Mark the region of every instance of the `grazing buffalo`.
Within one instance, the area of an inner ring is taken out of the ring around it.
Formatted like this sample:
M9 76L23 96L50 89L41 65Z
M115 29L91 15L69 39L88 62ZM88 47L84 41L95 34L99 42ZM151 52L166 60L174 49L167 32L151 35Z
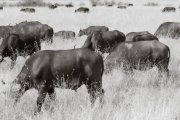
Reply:
M92 51L97 51L97 50L103 53L109 53L114 47L115 46L120 42L124 42L125 40L125 35L121 32L117 31L119 30L115 30L113 31L96 32L92 33L94 34L89 35L87 39L82 47L84 47L94 50Z
M95 3L94 5L93 3L92 7L96 7Z
M180 31L180 23L176 22L167 22L163 23L159 26L154 35L156 36L160 36L167 37L174 39L178 39L180 36L179 29Z
M125 9L128 7L124 6L119 6L116 8Z
M60 31L54 34L55 37L57 37L57 36L62 38L63 39L75 39L75 32L71 31Z
M0 26L0 38L4 38L8 35L9 35L11 30L13 27L14 26L9 26L11 25L7 26Z
M126 5L128 6L132 6L134 5L130 3L128 4Z
M91 26L85 29L80 30L82 29L80 29L78 36L79 37L84 35L88 35L87 36L93 33L93 32L100 31L109 31L109 28L105 26Z
M114 5L111 4L109 4L105 6L109 7L112 7Z
M64 6L69 7L73 7L73 5L71 4L67 4Z
M46 50L38 52L29 57L18 76L17 77L13 82L13 83L20 84L20 87L19 94L16 94L15 99L15 103L19 101L20 97L28 90L32 88L34 88L38 90L38 96L37 100L38 112L42 111L41 110L41 107L48 92L50 99L54 100L55 95L55 91L54 88L57 87L61 87L67 89L71 89L76 91L81 85L85 84L90 95L91 103L92 101L93 104L97 97L101 95L101 98L103 98L103 94L104 92L102 88L102 77L104 68L103 67L103 61L102 57L98 54L86 48L79 48L81 49L63 50L54 51L52 50Z
M33 8L22 8L20 11L33 13L34 11L35 13L35 9Z
M175 12L176 10L176 8L174 7L166 7L161 11L164 12Z
M133 69L144 70L147 68L150 68L154 66L157 66L159 73L160 73L164 72L168 74L169 70L168 71L168 67L170 56L170 52L169 47L160 42L156 40L152 41L147 41L131 42L133 41L127 42L119 43L113 50L110 54L106 59L104 63L106 69L109 70L118 65L123 64L123 67L125 71L132 71Z
M12 60L12 67L14 63L18 55L19 56L27 56L33 54L35 52L40 50L41 49L40 45L40 41L37 37L32 34L10 34L5 38L4 38L0 46L0 61L3 61L3 58L6 57L10 57Z
M143 31L141 32L131 32L126 35L126 41L135 41L133 42L142 41L156 40L158 41L158 38L147 31Z
M75 9L75 14L77 12L81 12L85 13L89 12L89 8L83 7L78 8L76 11Z
M45 40L51 43L52 43L52 38L54 33L53 32L53 28L47 25L48 24L43 24L37 21L33 21L29 22L25 21L26 22L22 22L18 24L17 24L12 28L11 33L20 34L31 34L31 33L35 35L40 39L45 41Z
M4 7L0 6L0 10L3 10L3 8Z
M52 4L50 4L49 7L50 9L54 9L58 7L57 6Z

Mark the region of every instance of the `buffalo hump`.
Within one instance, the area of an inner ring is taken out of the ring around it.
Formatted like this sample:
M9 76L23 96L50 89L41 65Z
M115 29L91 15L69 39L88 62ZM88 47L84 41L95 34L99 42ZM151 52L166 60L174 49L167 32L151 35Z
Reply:
M52 42L53 32L53 28L47 25L48 24L43 24L37 21L31 21L29 22L26 21L22 22L18 24L17 24L12 28L11 33L20 34L33 34L35 35L40 39L44 41Z
M180 36L180 31L179 33L180 27L180 23L176 22L164 22L166 23L162 23L158 28L154 34L156 36L168 37L174 39L178 39Z
M139 32L131 32L126 35L126 41L135 41L133 42L140 41L144 41L157 40L158 42L158 38L147 31L143 31Z
M103 53L109 53L114 47L115 46L120 42L124 42L125 40L125 35L121 32L117 30L113 30L115 31L107 31L95 32L90 35L89 35L87 39L82 47L86 47L95 51L101 51Z

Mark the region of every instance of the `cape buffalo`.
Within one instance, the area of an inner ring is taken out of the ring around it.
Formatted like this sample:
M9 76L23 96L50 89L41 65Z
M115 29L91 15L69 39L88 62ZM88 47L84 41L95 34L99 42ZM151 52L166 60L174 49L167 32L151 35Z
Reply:
M164 23L163 23L159 26L154 35L156 36L160 36L167 37L174 39L178 39L180 36L180 32L179 34L180 28L180 23L176 22L166 22Z
M126 5L128 6L132 6L134 5L130 3L128 4Z
M158 38L147 31L143 31L139 32L131 32L126 35L126 41L135 41L133 42L139 41L143 41L156 40L158 41Z
M73 5L71 4L67 4L64 6L69 7L73 7Z
M164 12L175 12L176 10L176 8L174 7L166 7L161 11Z
M23 8L19 11L27 12L31 12L29 13L35 12L35 9L33 8Z
M75 39L75 32L71 31L60 31L54 34L55 37L57 37L57 36L62 38L63 39Z
M79 37L84 35L88 35L87 36L91 34L96 31L109 31L109 28L105 26L91 26L85 29L80 30L82 29L80 29L78 36Z
M111 4L109 4L105 6L109 7L112 7L114 5Z
M144 70L147 68L150 68L154 66L154 65L157 66L160 76L162 72L168 73L169 72L168 67L170 56L170 52L169 47L160 42L156 40L152 41L147 41L131 42L133 41L128 42L124 42L120 43L117 45L106 59L104 63L105 67L107 70L111 70L114 67L123 63L123 67L125 71L132 71L133 69Z
M19 94L16 94L15 99L15 103L19 101L21 96L28 90L32 88L34 88L38 90L38 94L37 103L38 108L37 111L39 112L41 111L41 107L44 101L46 95L48 92L50 99L52 99L53 100L55 96L55 92L54 88L57 87L62 87L66 89L71 89L76 91L81 85L85 84L89 93L91 97L90 98L91 102L93 103L100 94L102 100L104 91L102 88L102 77L104 68L103 67L103 62L102 57L98 54L86 48L79 48L81 49L61 50L56 51L50 50L46 50L38 52L29 57L18 76L17 77L13 82L13 83L20 84L20 87Z
M9 26L11 25L7 26L0 26L0 38L4 38L8 35L9 35L11 30L13 27L14 26Z
M115 46L120 42L124 42L125 40L125 35L121 32L117 31L119 30L115 30L113 31L96 32L92 33L94 34L89 35L87 39L82 47L86 47L88 48L96 51L97 50L101 51L103 53L109 53L114 47Z
M40 40L35 36L31 34L10 34L5 38L4 38L0 46L0 61L2 61L4 57L10 57L12 60L12 68L13 66L13 65L18 55L19 56L25 56L30 55L37 51L41 49L40 44Z
M128 7L124 6L119 6L116 8L125 9Z
M75 13L78 12L82 12L86 13L89 12L89 8L83 7L78 8L76 11L75 9Z
M52 4L50 4L49 7L50 9L54 9L58 7L57 6Z
M37 21L33 21L29 22L25 21L15 25L11 31L11 33L20 34L31 34L31 33L35 35L40 39L45 41L45 40L51 43L52 43L53 32L53 28L47 25L48 24L43 24Z

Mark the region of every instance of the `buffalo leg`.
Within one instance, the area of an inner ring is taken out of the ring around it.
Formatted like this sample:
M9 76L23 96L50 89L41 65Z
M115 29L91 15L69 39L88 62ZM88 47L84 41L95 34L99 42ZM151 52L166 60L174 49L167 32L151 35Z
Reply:
M17 104L17 101L18 103L20 99L23 94L29 89L28 85L21 85L21 87L15 97L15 101L14 104Z
M54 88L51 88L48 92L49 97L53 102L55 100L55 96L56 96Z
M128 75L132 75L133 74L133 70L131 66L127 64L123 64L123 69L125 74Z
M158 72L160 77L162 77L162 76L164 73L167 78L169 75L169 69L166 67L164 67L161 65L156 66L158 67Z
M9 68L13 69L14 66L17 58L17 54L15 53L13 54L11 59L12 59L11 63L11 67Z
M46 95L47 92L43 89L39 91L37 101L37 112L39 113L41 110L42 105L44 102Z
M102 88L101 84L99 83L96 84L88 86L88 92L90 95L90 100L92 104L93 105L97 97L101 97L100 98L101 105L104 101L103 102L104 98L104 90Z

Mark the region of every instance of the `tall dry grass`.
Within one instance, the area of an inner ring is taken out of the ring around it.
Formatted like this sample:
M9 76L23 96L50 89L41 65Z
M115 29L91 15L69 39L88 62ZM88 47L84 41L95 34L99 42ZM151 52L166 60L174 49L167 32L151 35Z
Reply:
M180 83L179 79L180 75L180 41L167 38L160 38L160 42L170 46L171 56L169 67L170 71L170 78L158 77L157 67L146 71L139 71L135 70L133 75L127 75L122 72L122 68L118 68L107 74L103 74L103 87L105 91L105 98L106 102L102 108L99 105L98 99L93 107L91 107L89 97L85 86L80 87L77 92L56 88L56 101L52 104L48 97L43 105L42 112L36 116L34 116L34 109L36 105L37 91L33 89L26 92L21 99L17 106L13 106L13 99L8 96L3 94L3 91L7 91L10 86L0 84L0 119L5 120L111 120L157 120L176 120L180 119L179 110L180 112ZM135 7L127 8L127 10L120 10L113 7L112 8L100 7L90 8L90 13L86 14L80 13L74 14L75 8L68 8L62 7L54 10L50 10L47 8L36 8L36 14L24 13L20 13L18 8L6 8L2 11L0 13L3 17L1 20L0 25L7 25L10 23L14 24L25 20L32 21L39 21L53 27L55 32L62 30L71 30L76 32L76 35L80 28L85 28L91 25L105 25L111 30L115 29L126 33L134 31L142 31L147 30L153 34L160 24L167 21L171 21L176 22L180 20L179 12L173 13L161 13L160 7ZM0 80L3 80L8 83L12 81L20 71L27 58L18 57L15 67L11 70L10 67L10 61L7 57L4 62L0 64ZM77 48L82 46L87 36L77 37L76 40L63 40L55 37L53 44L49 45L45 42L41 44L43 50L50 49L54 50L61 49L72 49L75 44Z

